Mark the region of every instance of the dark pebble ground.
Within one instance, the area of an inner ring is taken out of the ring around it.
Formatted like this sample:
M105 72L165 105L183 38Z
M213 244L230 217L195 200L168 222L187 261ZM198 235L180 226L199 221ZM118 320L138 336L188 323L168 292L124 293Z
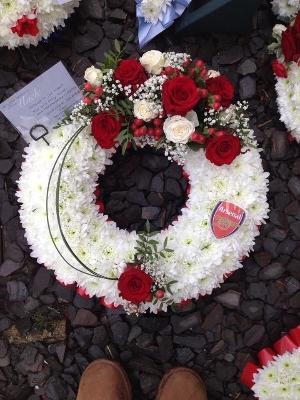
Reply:
M250 105L251 123L261 147L264 169L270 173L270 181L268 199L270 206L269 221L262 227L253 252L244 262L244 268L236 271L231 277L210 295L203 297L180 309L156 315L127 315L122 312L105 309L96 298L86 299L77 294L74 287L67 289L57 282L52 273L36 263L31 257L18 216L18 205L15 195L22 158L24 143L12 126L0 115L0 211L2 248L0 255L0 399L11 400L75 400L81 373L92 360L105 356L120 361L128 373L133 386L135 400L154 398L161 377L166 370L180 364L194 368L204 379L210 400L254 399L252 392L240 382L241 372L248 361L257 362L257 351L273 343L300 323L300 173L299 144L288 141L286 129L279 120L274 83L267 46L272 41L271 31L275 21L268 1L264 0L256 16L253 31L250 35L204 34L195 38L173 38L172 29L162 34L143 49L171 50L190 53L193 58L202 58L209 66L219 70L233 81L237 99L247 99ZM78 83L82 83L84 70L96 61L103 61L103 53L111 49L113 40L117 38L124 43L132 36L126 47L126 56L139 56L134 0L82 0L80 7L67 23L63 36L29 49L21 48L12 51L0 48L0 102L56 63L61 60Z

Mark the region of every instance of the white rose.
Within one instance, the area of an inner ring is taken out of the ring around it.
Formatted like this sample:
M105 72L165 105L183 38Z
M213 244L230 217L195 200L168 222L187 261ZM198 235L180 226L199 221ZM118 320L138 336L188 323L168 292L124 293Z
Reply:
M213 70L209 70L208 73L208 78L214 78L220 76L220 72L218 71Z
M286 30L287 28L287 27L281 24L276 24L273 28L273 37L277 39L279 41L281 41L282 32Z
M163 130L165 134L167 139L175 143L183 143L183 144L187 143L191 135L195 130L195 124L184 117L176 115L166 119L163 125Z
M103 74L101 70L94 67L94 66L90 66L92 67L87 68L85 72L84 79L91 84L95 86L101 86L103 79Z
M151 51L146 52L139 60L141 64L149 74L158 75L161 73L164 66L164 58L163 54L159 51L155 50L151 50Z
M230 107L225 110L224 110L219 113L219 117L222 121L222 122L227 124L228 123L232 120L236 118L236 114L234 108L232 107Z
M158 116L158 111L154 103L150 102L148 102L145 100L140 100L136 102L135 101L133 113L135 117L143 120L146 122L148 122L154 119Z

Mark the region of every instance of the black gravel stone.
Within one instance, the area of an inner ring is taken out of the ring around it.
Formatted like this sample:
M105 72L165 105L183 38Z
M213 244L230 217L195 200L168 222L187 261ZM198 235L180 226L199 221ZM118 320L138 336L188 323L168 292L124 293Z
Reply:
M270 346L284 334L299 324L300 296L300 175L299 144L287 140L287 133L278 113L273 74L266 48L272 41L272 28L274 24L269 1L262 2L256 19L256 28L247 36L205 33L187 38L178 38L172 34L172 28L162 33L141 50L138 45L135 3L129 0L108 0L106 4L98 0L83 0L67 22L61 38L53 37L46 43L17 50L9 50L3 46L0 51L0 102L14 93L51 66L62 60L78 84L82 84L85 68L105 60L103 55L114 48L114 38L126 45L124 57L137 58L146 51L152 50L185 52L205 60L208 68L217 70L232 80L235 91L234 101L244 99L249 101L251 126L262 149L263 168L270 173L268 199L270 207L270 219L261 229L249 258L243 261L244 266L211 293L185 306L176 306L164 313L139 315L126 315L123 310L112 311L104 308L96 298L86 299L76 293L76 284L68 289L55 280L52 272L41 266L29 256L30 250L17 214L19 205L15 196L25 144L19 133L0 115L0 220L2 228L0 240L0 330L2 336L15 327L23 339L27 340L37 316L41 319L67 319L67 340L49 344L38 341L21 345L0 340L0 398L7 400L36 400L42 398L76 400L78 384L83 371L92 360L105 357L120 361L130 376L135 400L149 400L154 398L163 373L179 363L194 368L204 379L210 400L252 399L251 390L240 383L240 375L248 360L257 363L257 353L262 347ZM187 181L182 175L181 167L166 158L163 150L150 150L146 147L136 152L131 149L131 158L115 153L112 165L107 166L105 174L98 179L101 187L100 201L105 205L105 211L122 229L141 230L145 229L145 220L141 221L142 208L147 208L145 216L152 210L151 230L163 229L180 214L186 200Z

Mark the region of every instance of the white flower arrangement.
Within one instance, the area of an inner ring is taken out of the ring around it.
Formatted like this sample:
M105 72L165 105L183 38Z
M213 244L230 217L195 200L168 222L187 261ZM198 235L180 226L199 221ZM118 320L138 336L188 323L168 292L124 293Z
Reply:
M273 70L275 74L276 82L275 87L277 95L277 102L280 115L280 119L285 125L295 139L300 143L300 86L299 84L300 72L298 60L294 60L286 59L283 53L281 44L283 32L287 31L287 26L293 26L295 22L296 17L300 10L300 4L298 0L274 0L272 4L273 12L279 16L287 25L280 24L276 24L273 29L273 36L276 41L269 46L269 52L275 54L277 59L272 62Z
M101 297L104 304L123 307L129 312L166 310L169 305L210 293L223 281L225 275L242 266L240 259L249 253L259 232L258 227L267 218L268 206L266 199L268 173L263 172L259 151L245 114L247 103L232 104L233 86L225 77L217 76L209 79L203 61L198 60L192 69L189 55L184 54L151 52L143 56L141 60L121 60L119 42L114 42L118 54L110 53L106 58L101 70L90 66L84 75L87 81L83 86L83 99L56 129L52 129L47 138L49 145L40 141L31 143L26 150L26 161L22 166L18 196L22 204L20 215L33 256L48 268L53 269L58 280L66 284L76 283L80 292ZM148 145L164 149L165 157L181 165L190 184L187 201L181 215L166 231L139 233L119 229L102 211L95 193L99 173L103 174L118 146L125 152L129 144L135 149ZM220 223L212 218L212 213L221 202L240 209L242 222L218 215L223 224L235 227L224 234L216 234L214 227Z
M54 27L64 26L64 20L74 11L74 7L78 6L80 0L72 0L60 5L56 0L26 0L12 1L4 0L0 2L0 13L1 17L0 32L0 46L6 46L10 49L23 45L27 47L31 45L37 45L42 38L46 38L54 31Z
M209 293L223 281L224 275L241 267L241 260L253 247L255 238L259 233L258 226L267 218L268 206L266 199L268 173L263 172L259 151L253 147L244 147L241 153L230 165L216 166L205 157L203 148L198 153L189 149L184 169L189 176L191 188L186 207L182 209L182 214L168 229L157 234L155 238L159 249L163 248L165 239L168 238L168 247L175 251L166 254L166 258L160 257L157 264L145 263L140 267L153 278L153 287L160 288L168 282L173 282L170 292L166 291L164 302L159 303L155 297L150 301L145 301L136 306L122 298L118 289L117 280L124 271L127 264L134 261L137 233L119 229L113 221L108 221L106 215L100 212L95 202L94 192L97 184L98 174L103 174L116 148L105 150L97 146L89 124L78 134L79 124L72 123L52 130L47 137L50 147L42 141L32 142L25 150L27 159L23 164L17 195L21 204L20 218L32 251L31 255L37 258L38 262L55 271L56 278L68 285L75 282L91 296L105 297L106 303L124 306L128 310L142 312L148 309L156 314L158 308L166 310L166 305ZM218 202L225 200L237 204L245 210L247 217L242 227L232 236L219 240L214 237L210 224L211 213ZM62 169L58 193L57 184L60 167L65 156L64 165ZM253 141L253 132L248 132ZM59 208L59 219L57 213L56 204ZM82 265L88 266L88 272ZM98 276L115 279L105 279ZM70 143L70 148L66 155Z
M274 356L274 360L269 362L266 366L258 369L258 373L253 376L254 385L252 386L255 396L261 400L295 400L300 398L300 349L296 348L292 353L286 352L282 355Z

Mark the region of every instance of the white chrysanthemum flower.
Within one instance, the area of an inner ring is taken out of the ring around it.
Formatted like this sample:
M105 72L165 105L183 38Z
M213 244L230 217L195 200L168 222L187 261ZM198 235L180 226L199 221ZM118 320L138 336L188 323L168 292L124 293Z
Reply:
M299 370L299 364L300 348L295 348L292 353L286 352L282 355L275 356L273 360L268 362L268 364L262 368L259 368L257 373L253 377L254 384L252 388L256 396L261 400L284 400L297 399L300 393Z
M50 0L37 0L33 1L24 0L14 1L2 0L0 4L1 25L0 30L0 46L6 46L11 49L23 45L28 48L31 45L37 45L42 38L46 38L53 32L55 27L64 26L64 20L75 10L73 9L79 5L79 0L73 0L69 1L64 4L60 4L56 1ZM17 33L13 33L11 29L16 26L18 22L24 15L29 19L37 18L37 26L38 32L35 36L28 34L24 34L21 38Z
M157 24L157 22L162 20L162 13L166 11L166 7L171 4L171 0L142 0L141 7L141 12L146 22L151 24L153 25Z

